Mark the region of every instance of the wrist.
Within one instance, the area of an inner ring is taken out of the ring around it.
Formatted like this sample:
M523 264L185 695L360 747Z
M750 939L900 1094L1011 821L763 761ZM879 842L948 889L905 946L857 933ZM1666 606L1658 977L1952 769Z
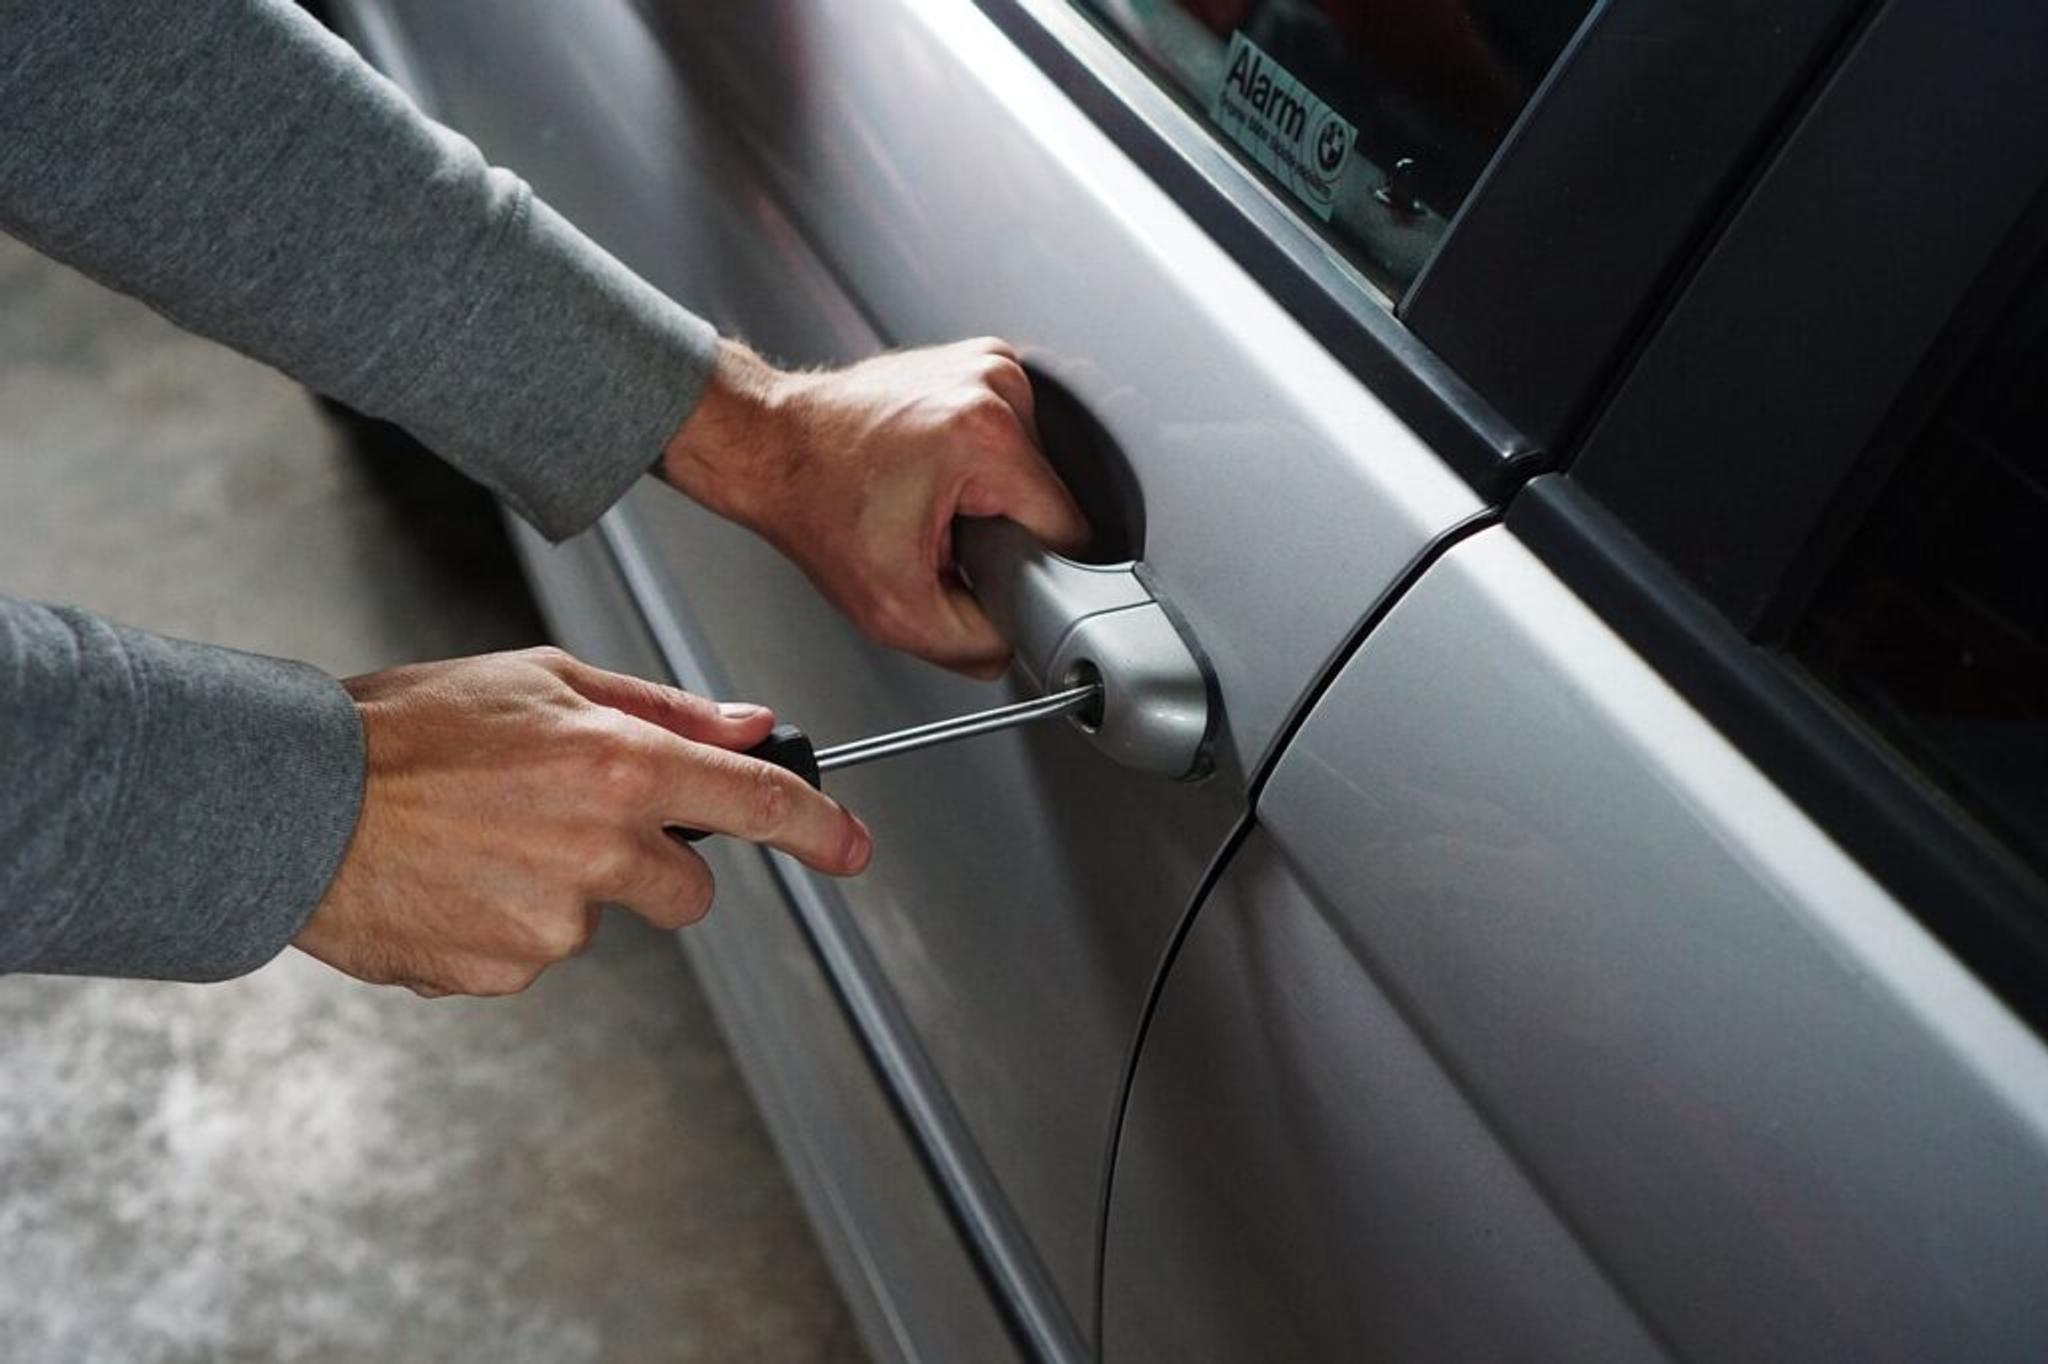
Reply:
M716 513L743 524L750 524L770 489L786 481L788 469L796 462L791 418L801 377L778 369L742 343L722 339L717 363L698 403L664 448L660 466L661 476L680 491Z

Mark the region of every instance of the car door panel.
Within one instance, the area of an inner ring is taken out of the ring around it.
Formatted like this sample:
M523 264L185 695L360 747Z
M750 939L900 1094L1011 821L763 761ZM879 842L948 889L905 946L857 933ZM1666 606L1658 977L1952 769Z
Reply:
M1389 613L1316 706L1261 796L1258 819L1304 894L1256 909L1306 916L1393 1002L1512 1159L1663 1343L1685 1358L2039 1359L2048 1337L2039 1291L2048 1238L2048 1060L2036 1038L1503 528L1454 548ZM1126 1223L1153 1245L1206 1230L1146 1190L1171 1189L1188 1165L1149 1171L1171 1147L1144 1134L1181 1110L1165 1098L1222 1081L1195 1073L1200 1047L1141 1056L1130 1128L1134 1182L1117 1166L1108 1276L1113 1287L1148 1267L1118 1263ZM1373 1176L1346 1167L1350 1153L1311 1150L1302 1180L1355 1188ZM1486 1313L1516 1304L1478 1276L1442 1286ZM1193 932L1228 943L1232 918L1208 928L1210 907ZM1371 1106L1382 1099L1362 1086L1327 1101ZM1286 1038L1283 999L1259 1023ZM1167 982L1162 1020L1174 1017L1179 966ZM1252 1292L1213 1311L1256 1310ZM1297 1049L1274 1064L1312 1065Z
M1146 575L1208 658L1220 707L1215 776L1187 785L1120 771L1071 731L1053 727L834 777L833 788L872 822L881 852L869 875L825 892L857 928L1076 1320L1092 1317L1097 1204L1122 1064L1159 954L1245 800L1245 782L1300 698L1358 621L1436 535L1480 508L1472 494L1252 283L978 14L967 7L921 0L701 6L519 2L482 11L421 3L392 5L444 113L649 278L779 356L807 362L847 359L884 345L999 331L1096 417L1127 461L1144 510ZM701 632L719 673L829 742L998 701L1001 695L865 644L764 544L652 486L631 499L667 595Z
M1105 1265L1103 1358L1108 1361L1219 1359L1337 1360L1372 1342L1374 1357L1403 1360L1631 1361L1668 1357L1434 1056L1428 1038L1381 988L1343 921L1347 902L1312 891L1266 831L1253 831L1205 901L1150 1022L1119 1147Z
M829 981L793 916L776 912L783 895L765 859L745 845L715 839L701 846L727 905L682 938L771 1133L870 1352L880 1359L1005 1362L1020 1358L919 1159L879 1089ZM556 547L508 515L511 536L534 584L553 639L596 665L643 677L679 673L678 682L709 691L719 690L687 638L659 646L602 536L583 536Z

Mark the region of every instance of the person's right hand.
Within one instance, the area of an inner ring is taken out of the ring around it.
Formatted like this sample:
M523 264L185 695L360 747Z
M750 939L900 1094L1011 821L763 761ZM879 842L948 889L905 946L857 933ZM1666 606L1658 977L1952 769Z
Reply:
M364 722L368 757L367 785L356 832L335 879L295 944L321 961L363 981L406 985L424 996L513 994L590 942L603 902L619 902L665 930L693 923L710 909L714 878L701 857L662 832L669 825L727 834L780 848L822 872L844 875L860 872L871 855L871 837L858 820L791 772L739 753L768 735L774 716L759 706L725 706L676 690L589 667L555 649L535 650L395 668L346 681Z
M1061 552L1077 552L1091 536L1088 522L1038 445L1033 385L1016 349L995 338L981 339L883 354L842 369L812 372L778 370L738 342L722 342L717 368L696 408L669 442L660 465L665 480L706 507L760 534L805 572L820 592L875 641L986 680L1002 675L1012 651L956 572L952 543L955 518L1007 518Z

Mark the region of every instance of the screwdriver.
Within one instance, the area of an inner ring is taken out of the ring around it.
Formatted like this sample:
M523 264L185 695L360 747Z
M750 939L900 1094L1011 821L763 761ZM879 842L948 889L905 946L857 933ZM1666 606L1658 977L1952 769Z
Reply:
M1088 709L1100 699L1103 686L1096 682L1064 689L1039 698L816 750L807 734L795 725L778 725L767 738L746 751L746 755L789 769L820 790L822 774ZM709 836L707 831L672 827L667 832L689 843Z

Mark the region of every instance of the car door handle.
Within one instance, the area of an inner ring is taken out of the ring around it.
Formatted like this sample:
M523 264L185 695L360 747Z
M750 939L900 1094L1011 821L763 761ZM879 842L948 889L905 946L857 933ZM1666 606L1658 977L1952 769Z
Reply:
M1038 686L1047 690L1099 682L1103 689L1099 707L1070 718L1108 757L1128 767L1175 779L1192 779L1207 773L1215 707L1209 672L1164 607L1142 580L1137 562L1101 566L1078 562L1045 549L1020 527L1005 519L962 520L955 525L955 555L978 600L1013 648L1018 667Z

